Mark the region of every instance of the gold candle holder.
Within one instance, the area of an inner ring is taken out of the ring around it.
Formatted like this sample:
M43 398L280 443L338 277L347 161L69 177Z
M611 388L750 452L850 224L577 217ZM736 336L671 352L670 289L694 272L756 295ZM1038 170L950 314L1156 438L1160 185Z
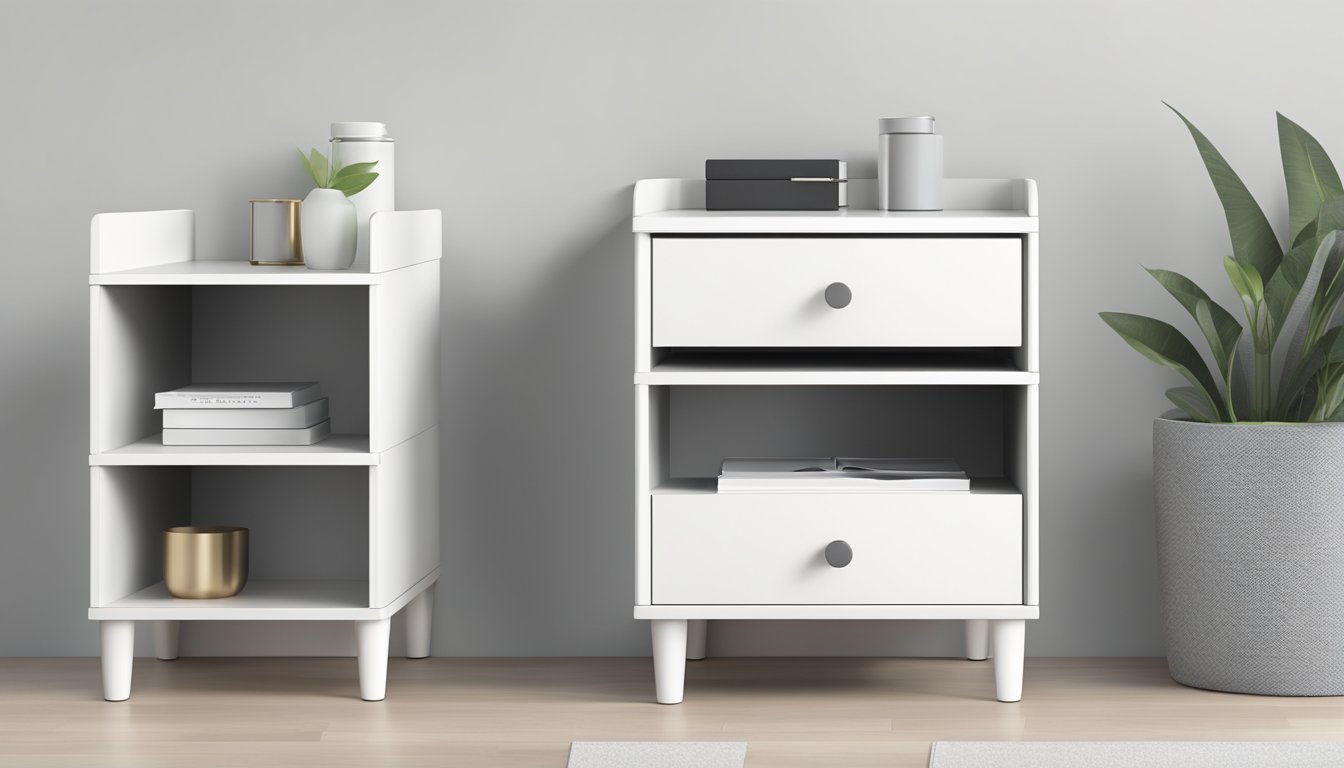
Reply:
M169 593L174 597L192 599L211 599L235 596L245 587L248 576L248 528L226 526L180 526L166 529L163 534L164 550L164 582Z
M301 201L294 199L268 199L251 199L251 252L250 263L254 265L293 266L304 265L299 214Z

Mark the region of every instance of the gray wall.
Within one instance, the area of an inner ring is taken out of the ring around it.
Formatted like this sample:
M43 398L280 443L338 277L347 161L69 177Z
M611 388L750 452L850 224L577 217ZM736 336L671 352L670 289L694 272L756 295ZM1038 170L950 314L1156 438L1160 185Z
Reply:
M632 277L628 212L633 179L699 175L706 156L841 156L859 177L873 173L877 117L934 113L946 137L949 176L1035 177L1042 197L1043 390L1042 617L1028 632L1032 654L1154 654L1162 651L1152 543L1149 424L1173 378L1137 358L1095 318L1099 309L1176 313L1139 263L1180 269L1226 298L1219 260L1228 247L1219 211L1188 135L1160 100L1177 104L1210 133L1277 219L1283 210L1273 115L1280 108L1338 150L1344 146L1344 112L1324 33L1344 23L1339 3L990 1L934 3L691 0L686 2L273 3L9 2L0 7L2 281L0 286L0 655L93 654L97 644L87 607L87 223L95 211L195 208L201 256L240 259L247 251L248 197L306 193L293 148L321 144L331 119L383 119L398 140L398 204L444 209L444 560L434 652L443 655L646 654L646 628L632 620ZM746 624L723 626L711 641L713 653L956 653L954 625L798 625L790 632ZM348 646L331 628L211 627L188 634L186 650L199 653L324 651ZM535 468L519 478L505 468L517 461Z

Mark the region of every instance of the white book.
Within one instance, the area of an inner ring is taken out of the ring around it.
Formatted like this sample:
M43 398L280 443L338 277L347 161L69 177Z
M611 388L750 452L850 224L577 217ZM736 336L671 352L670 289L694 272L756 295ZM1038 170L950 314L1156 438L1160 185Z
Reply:
M290 408L162 408L163 428L168 429L302 429L329 418L328 399L324 397L308 403Z
M264 382L252 383L195 384L168 391L156 393L154 408L159 409L208 408L234 409L251 408L289 408L308 403L325 395L318 382Z
M954 461L946 459L871 459L812 457L792 458L725 459L717 485L719 492L789 492L818 493L841 492L924 492L933 491L968 492L970 488L969 478Z
M328 437L331 432L329 419L306 428L296 429L164 429L162 433L163 444L174 446L303 446L315 444Z

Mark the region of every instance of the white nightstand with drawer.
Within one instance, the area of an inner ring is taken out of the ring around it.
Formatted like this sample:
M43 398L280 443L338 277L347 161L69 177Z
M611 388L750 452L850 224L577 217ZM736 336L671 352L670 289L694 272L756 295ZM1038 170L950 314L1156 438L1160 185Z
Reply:
M874 181L850 181L851 208L836 212L721 212L704 210L702 179L654 179L635 186L637 482L635 618L651 621L658 702L682 701L686 658L704 659L708 621L716 619L863 620L936 619L965 621L967 659L993 658L998 700L1017 701L1021 695L1026 620L1038 618L1038 224L1035 182L1026 179L946 180L941 213L873 211ZM854 398L855 388L879 388L893 412L873 417L901 425L879 446L887 456L937 455L957 459L973 477L970 493L716 493L713 475L719 461L733 455L860 455L874 445L871 432L852 448L824 419L861 423L873 397ZM784 390L803 390L816 411L769 414L789 430L733 422L743 403L773 403ZM697 442L682 435L686 423L715 424L714 437Z

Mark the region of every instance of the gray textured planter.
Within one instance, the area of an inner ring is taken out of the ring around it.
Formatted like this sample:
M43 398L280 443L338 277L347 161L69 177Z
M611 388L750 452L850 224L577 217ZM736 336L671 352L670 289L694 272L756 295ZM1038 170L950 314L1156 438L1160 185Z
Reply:
M1158 550L1170 674L1176 681L1200 688L1270 695L1344 695L1344 423L1297 425L1219 425L1160 418L1154 423L1154 459Z

